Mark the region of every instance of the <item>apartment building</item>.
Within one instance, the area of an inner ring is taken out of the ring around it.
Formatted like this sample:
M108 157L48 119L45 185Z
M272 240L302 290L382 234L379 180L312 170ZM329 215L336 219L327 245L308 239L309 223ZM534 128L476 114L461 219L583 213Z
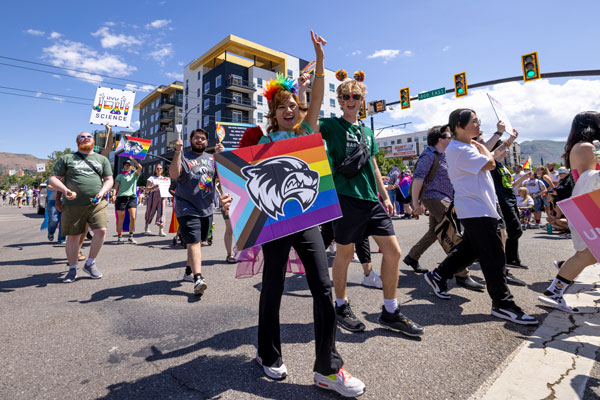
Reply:
M183 130L185 146L189 146L188 133L198 128L206 129L209 133L209 148L216 143L216 122L224 122L260 125L266 133L268 108L267 101L262 94L264 85L279 72L296 79L301 71L313 58L304 59L254 43L231 34L184 67L184 107ZM320 115L324 117L341 116L341 111L337 103L335 90L339 82L335 77L335 70L325 69L325 94ZM310 102L310 88L307 98Z
M179 81L175 81L168 85L162 85L143 98L140 102L135 105L135 109L139 109L139 119L140 123L139 132L139 137L152 140L146 159L142 161L143 171L146 175L151 175L156 164L164 161L153 155L168 159L172 159L173 155L172 144L177 138L177 125L182 123L183 115L183 82Z

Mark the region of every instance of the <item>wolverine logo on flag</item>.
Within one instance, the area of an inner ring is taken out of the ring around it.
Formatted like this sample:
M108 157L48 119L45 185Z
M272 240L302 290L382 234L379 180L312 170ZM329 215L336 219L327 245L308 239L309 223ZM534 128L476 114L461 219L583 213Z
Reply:
M290 156L277 156L263 161L254 165L250 165L242 168L241 173L246 179L246 189L254 204L261 210L271 217L277 219L279 215L284 216L283 206L289 200L297 200L304 212L311 207L317 197L320 177L318 172L311 169L306 162L298 158Z

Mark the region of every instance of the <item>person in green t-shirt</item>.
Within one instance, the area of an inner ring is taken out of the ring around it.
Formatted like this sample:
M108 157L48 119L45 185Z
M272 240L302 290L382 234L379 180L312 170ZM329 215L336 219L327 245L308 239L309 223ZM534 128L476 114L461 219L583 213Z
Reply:
M378 150L372 130L358 122L358 114L366 94L366 87L362 82L355 80L347 80L337 87L338 100L344 115L338 118L322 118L314 133L320 132L327 145L328 156L334 168L334 180L343 217L334 221L334 234L337 250L332 269L336 301L336 312L338 325L352 332L359 332L365 329L364 323L358 319L352 311L346 295L347 272L354 253L354 244L365 237L372 236L383 253L381 269L381 277L383 284L384 305L378 321L382 325L410 336L418 336L423 334L423 328L407 318L400 312L397 300L398 268L401 252L394 230L390 215L394 211L375 159ZM370 151L370 158L356 175L349 177L335 170L361 143L362 138ZM378 195L382 198L383 206L379 201Z
M66 248L69 270L63 282L67 283L74 282L77 276L77 265L80 236L85 232L87 223L93 231L93 237L90 247L88 258L82 270L94 279L102 278L102 274L97 267L95 261L104 241L107 223L106 210L108 203L103 198L113 185L112 171L108 159L102 155L93 152L94 138L90 132L81 132L76 139L78 146L78 152L64 155L55 163L52 175L49 180L49 187L64 194L63 199L61 222L63 233L67 238Z
M130 217L128 243L137 244L133 236L135 226L135 222L137 202L137 182L141 174L142 169L142 165L131 157L124 162L123 169L116 179L112 197L115 203L115 209L118 215L117 232L118 236L117 243L123 243L122 238L123 223L125 218L125 212L127 209ZM132 163L135 163L137 169L134 171Z

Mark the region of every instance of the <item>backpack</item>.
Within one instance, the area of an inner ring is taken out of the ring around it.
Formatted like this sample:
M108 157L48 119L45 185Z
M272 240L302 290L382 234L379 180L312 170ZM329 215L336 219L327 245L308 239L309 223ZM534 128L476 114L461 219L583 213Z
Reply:
M434 161L431 168L424 181L420 191L417 199L413 199L419 202L422 196L424 190L427 184L428 184L433 180L439 169L440 163L440 158L439 153L433 151L434 157ZM409 196L412 196L412 189L414 178L409 185ZM418 160L415 164L415 171L417 170ZM424 155L422 154L419 159Z

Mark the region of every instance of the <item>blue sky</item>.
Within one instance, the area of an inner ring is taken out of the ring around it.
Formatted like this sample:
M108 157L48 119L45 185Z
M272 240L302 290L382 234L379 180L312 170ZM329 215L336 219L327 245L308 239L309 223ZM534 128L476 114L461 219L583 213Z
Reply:
M230 34L307 59L314 55L308 32L311 27L329 41L326 47L326 67L333 69L344 68L351 74L361 68L365 73L369 100L398 101L400 88L409 86L413 96L422 91L453 86L452 75L466 70L468 82L473 83L521 75L520 55L538 51L541 72L600 69L600 55L595 44L600 34L600 1L561 2L557 1L423 1L335 2L331 1L296 3L257 1L194 1L146 0L133 2L94 3L71 1L57 3L36 1L7 2L3 7L4 22L1 27L0 56L87 70L90 76L0 58L0 63L53 71L57 73L88 78L101 74L144 82L136 83L105 78L102 86L113 86L106 81L137 85L137 101L144 96L149 84L167 84L182 76L183 66ZM459 107L472 107L483 121L483 130L490 133L495 127L495 117L485 94L488 90L503 103L522 139L566 139L572 117L581 110L600 110L600 78L574 78L512 83L471 90L466 98L457 99L451 94L423 101L414 101L410 110L394 110L374 116L376 128L409 121L407 132L446 122L449 111ZM0 131L0 151L32 154L41 157L74 145L75 136L79 131L99 128L89 125L90 108L85 105L0 94L3 115ZM0 91L91 104L98 84L74 78L0 65ZM388 129L382 135L398 132Z

